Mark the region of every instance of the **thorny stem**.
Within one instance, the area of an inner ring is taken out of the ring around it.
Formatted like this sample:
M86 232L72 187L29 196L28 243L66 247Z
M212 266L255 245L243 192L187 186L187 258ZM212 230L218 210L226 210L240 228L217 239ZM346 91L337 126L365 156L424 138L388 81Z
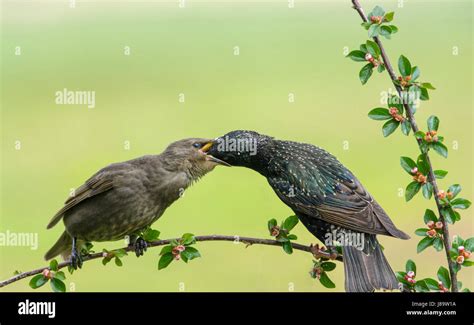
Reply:
M437 194L439 191L430 158L428 152L426 152L426 161L429 166L429 181L432 185L433 189L434 197L437 207L439 215L439 219L443 224L443 241L450 274L451 280L451 292L457 292L458 290L457 275L454 269L454 263L450 257L450 253L451 245L448 225L442 213L442 206ZM396 84L396 76L392 66L380 39L377 36L372 38L375 40L380 49L382 58L386 69L400 97L403 98L402 93L402 88ZM419 131L413 111L406 101L402 101L409 121L414 134ZM351 0L353 4L353 8L357 11L364 22L368 22L368 19L363 10L358 0ZM417 139L420 150L423 154L422 146L422 139Z
M258 245L282 246L282 243L275 240L236 236L216 235L207 235L205 236L195 236L195 240L198 242L209 241L226 241L239 242L247 245L260 244ZM49 266L40 268L18 274L6 280L0 282L0 287L6 286L12 283L31 276L42 273L44 269L49 269ZM296 243L292 243L293 249L311 253L315 255L318 258L331 259L331 254L326 251L321 249L316 252L314 246L307 246ZM149 247L156 247L170 244L174 240L179 240L180 238L160 240L147 243ZM103 257L103 253L100 252L87 255L83 257L83 262L96 259ZM70 262L63 262L58 264L58 269L61 269L70 265ZM128 251L134 251L134 246L128 246L121 249ZM338 255L335 260L342 261L342 256Z

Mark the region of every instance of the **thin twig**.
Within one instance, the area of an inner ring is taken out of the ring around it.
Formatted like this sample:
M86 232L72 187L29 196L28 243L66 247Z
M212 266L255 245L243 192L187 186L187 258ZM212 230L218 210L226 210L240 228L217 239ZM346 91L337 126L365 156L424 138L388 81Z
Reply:
M195 236L195 240L198 242L209 241L225 241L240 242L249 245L257 244L261 245L278 246L282 246L282 243L275 240L246 237L237 236L215 235L207 235L205 236ZM44 269L49 269L49 265L44 267L39 268L18 274L6 280L0 282L0 287L6 286L12 283L31 276L42 273ZM180 238L160 240L147 243L147 247L156 247L170 244L174 240L179 240ZM315 251L314 246L307 246L296 243L292 243L293 249L311 253ZM103 257L103 252L95 253L83 257L83 262L96 259ZM318 250L315 255L319 258L331 259L331 254L324 250ZM58 264L58 269L61 269L70 265L70 262L63 262ZM134 251L134 246L128 246L121 249L128 251ZM335 260L342 261L342 256L338 255Z
M429 166L429 181L432 185L433 189L434 197L437 207L439 215L439 219L443 224L443 241L451 279L451 292L458 292L457 275L454 269L454 262L451 260L450 255L451 245L448 225L442 213L442 205L437 195L439 191L431 161L428 152L426 152L426 161ZM400 97L403 98L403 89L395 82L397 78L392 66L379 37L375 36L374 40L380 48L382 58L386 69ZM402 102L407 114L407 117L410 123L413 134L419 131L414 114L410 106L403 100ZM364 22L368 22L368 19L363 10L358 0L351 0L353 4L353 8L357 11ZM417 138L418 145L421 152L424 153L422 149L422 139Z

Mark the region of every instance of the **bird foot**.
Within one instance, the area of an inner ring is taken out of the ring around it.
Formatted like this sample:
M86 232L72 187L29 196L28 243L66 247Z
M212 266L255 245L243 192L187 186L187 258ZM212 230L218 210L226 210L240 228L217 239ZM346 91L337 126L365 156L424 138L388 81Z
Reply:
M79 268L82 268L83 262L83 260L81 254L76 250L78 249L74 248L73 249L71 253L71 257L70 264L73 269L76 270Z
M330 249L329 250L327 249L323 246L320 247L319 244L314 244L316 245L310 244L310 248L311 252L315 258L325 258L327 259L328 257L332 260L336 259L338 255L337 252L337 251Z
M134 247L135 253L137 257L142 256L147 249L147 243L143 238L139 237L135 240Z
M314 244L316 245L310 244L310 250L313 255L315 258L319 258L324 257L319 246L319 244Z

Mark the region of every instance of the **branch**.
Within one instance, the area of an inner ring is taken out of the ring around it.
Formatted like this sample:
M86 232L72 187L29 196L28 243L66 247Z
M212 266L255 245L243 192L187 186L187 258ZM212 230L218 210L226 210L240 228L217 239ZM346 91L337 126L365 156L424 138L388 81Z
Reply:
M275 240L236 236L216 235L209 235L205 236L195 236L195 240L198 242L209 241L224 241L241 242L248 245L259 244L259 245L278 246L282 246L281 242ZM324 250L316 248L318 246L307 246L296 243L292 243L293 249L311 253L318 258L331 259L331 254ZM29 277L42 273L44 269L49 269L49 265L45 267L39 268L18 274L10 278L0 282L0 287L3 287L20 280ZM174 240L179 240L180 238L170 239L153 241L148 243L147 247L157 247L170 244ZM87 255L82 258L84 262L104 257L103 254L104 253L100 252ZM58 264L58 269L61 269L70 265L70 262L63 262ZM128 246L121 249L128 251L134 251L134 246ZM338 255L335 260L342 261L342 256Z
M443 224L443 241L451 279L451 292L457 292L458 290L457 275L454 269L454 263L450 257L450 253L451 245L448 225L441 211L442 207L441 203L437 195L439 191L431 161L428 152L426 152L426 161L429 166L429 181L432 185L435 200L439 215L439 219ZM376 42L380 49L382 58L386 69L400 97L403 98L402 93L403 92L401 87L395 83L396 79L397 78L392 66L380 39L377 36L372 38ZM409 121L414 134L419 131L413 111L406 101L402 101ZM353 7L358 13L364 22L368 22L368 19L363 10L358 0L351 0L353 4ZM421 152L423 153L422 146L422 139L417 139L418 145Z

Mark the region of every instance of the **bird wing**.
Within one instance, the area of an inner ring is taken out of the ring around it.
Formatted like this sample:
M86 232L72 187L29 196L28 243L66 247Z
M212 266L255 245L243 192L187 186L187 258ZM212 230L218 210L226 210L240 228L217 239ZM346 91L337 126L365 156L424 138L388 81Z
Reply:
M348 170L333 156L321 149L306 144L302 149L291 149L293 155L282 162L278 158L272 161L272 172L268 180L270 184L280 199L296 212L321 219L331 224L345 228L366 233L390 235L406 239L408 236L396 228L385 212L365 189L353 174Z
M56 225L61 219L64 215L65 212L76 206L83 201L89 198L108 191L113 188L113 179L111 175L101 170L94 175L90 178L82 185L76 189L74 195L69 197L65 202L65 204L53 217L47 226L47 229L49 229Z

